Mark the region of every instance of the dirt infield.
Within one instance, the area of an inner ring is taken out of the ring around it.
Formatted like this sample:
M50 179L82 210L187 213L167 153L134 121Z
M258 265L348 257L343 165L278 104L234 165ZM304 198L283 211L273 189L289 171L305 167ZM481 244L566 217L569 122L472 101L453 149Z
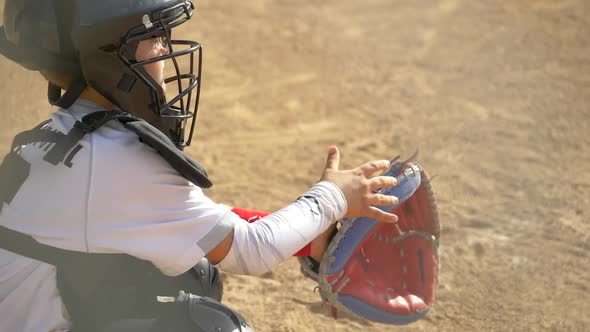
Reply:
M367 160L411 155L417 147L421 150L418 160L435 178L433 182L443 226L441 282L436 305L425 319L402 330L479 331L518 331L529 330L590 331L590 273L590 2L584 0L400 1L384 0L270 1L199 1L197 18L181 33L204 44L203 90L196 142L188 151L208 169L215 185L207 194L225 204L268 210L278 209L294 200L319 178L329 144L339 145L343 155L343 167L353 167ZM297 260L290 259L265 278L226 275L225 303L241 312L258 331L368 331L401 330L397 328L344 318L334 321L313 292L314 284L300 276ZM28 72L1 58L0 68L6 80L0 82L3 105L0 138L4 152L11 136L45 118L51 110L46 104L45 87L38 74Z

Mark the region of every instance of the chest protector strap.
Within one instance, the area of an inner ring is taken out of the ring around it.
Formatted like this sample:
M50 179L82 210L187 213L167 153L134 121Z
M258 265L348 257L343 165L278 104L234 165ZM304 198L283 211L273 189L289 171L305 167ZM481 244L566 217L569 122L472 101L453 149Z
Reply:
M55 165L64 160L67 154L78 142L83 136L96 130L108 122L113 120L117 120L123 124L126 128L137 134L142 142L150 146L160 153L165 160L185 178L201 188L209 188L213 185L208 178L207 173L203 167L186 154L177 148L169 138L156 128L143 120L121 111L99 111L84 116L81 121L76 122L74 126L48 153L45 157L45 160Z

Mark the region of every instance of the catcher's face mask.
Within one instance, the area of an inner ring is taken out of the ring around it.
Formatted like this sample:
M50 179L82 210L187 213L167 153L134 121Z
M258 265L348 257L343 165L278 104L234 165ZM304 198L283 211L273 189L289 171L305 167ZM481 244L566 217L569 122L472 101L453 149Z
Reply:
M172 29L190 19L192 15L193 8L191 2L184 2L174 6L143 17L142 24L131 29L123 39L118 51L118 56L150 90L152 99L151 110L161 119L173 141L180 148L190 145L194 132L200 96L200 83L202 59L202 49L200 44L193 41L172 39ZM185 132L188 128L188 135L185 140Z

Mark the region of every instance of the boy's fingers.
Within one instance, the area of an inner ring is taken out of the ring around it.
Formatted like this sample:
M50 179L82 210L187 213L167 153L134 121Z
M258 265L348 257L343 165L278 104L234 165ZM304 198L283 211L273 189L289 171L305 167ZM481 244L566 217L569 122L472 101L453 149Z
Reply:
M328 151L328 153L325 170L329 170L328 169L337 171L339 170L339 166L340 156L338 148L334 146L331 146Z
M371 178L369 181L369 186L371 191L375 191L383 188L392 187L396 186L398 182L396 178L395 177L387 176L378 176L380 177Z
M370 197L368 201L370 202L368 203L374 206L391 206L396 205L399 201L397 197L393 196L379 194L375 194Z
M387 160L377 160L375 161L369 162L359 167L360 171L362 172L365 177L369 177L375 173L379 171L384 171L390 168L390 162Z
M376 220L380 222L391 223L396 223L398 220L398 216L394 214L383 211L375 207L371 206L367 212L368 216L369 217Z

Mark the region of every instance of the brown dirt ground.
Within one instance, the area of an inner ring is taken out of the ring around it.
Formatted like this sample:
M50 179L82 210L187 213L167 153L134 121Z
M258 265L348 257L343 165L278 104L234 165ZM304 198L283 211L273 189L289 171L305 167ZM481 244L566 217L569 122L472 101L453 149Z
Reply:
M590 2L585 0L401 1L381 0L273 1L269 0L223 1L198 1L199 14L183 33L205 44L204 83L197 141L188 151L207 167L215 184L208 194L219 202L273 211L289 203L319 179L328 145L337 144L343 153L343 168L398 154L408 156L419 146L421 163L436 177L434 184L444 229L439 295L433 309L425 319L403 329L344 318L334 321L312 290L314 285L300 275L297 261L291 258L266 278L226 276L225 303L241 312L258 331L382 331L386 330L497 331L545 330L574 331L590 330L590 317L587 312L590 296L590 108ZM0 68L6 79L0 82L3 106L0 136L3 152L13 134L44 119L50 111L45 99L45 87L38 74L30 73L0 58Z

